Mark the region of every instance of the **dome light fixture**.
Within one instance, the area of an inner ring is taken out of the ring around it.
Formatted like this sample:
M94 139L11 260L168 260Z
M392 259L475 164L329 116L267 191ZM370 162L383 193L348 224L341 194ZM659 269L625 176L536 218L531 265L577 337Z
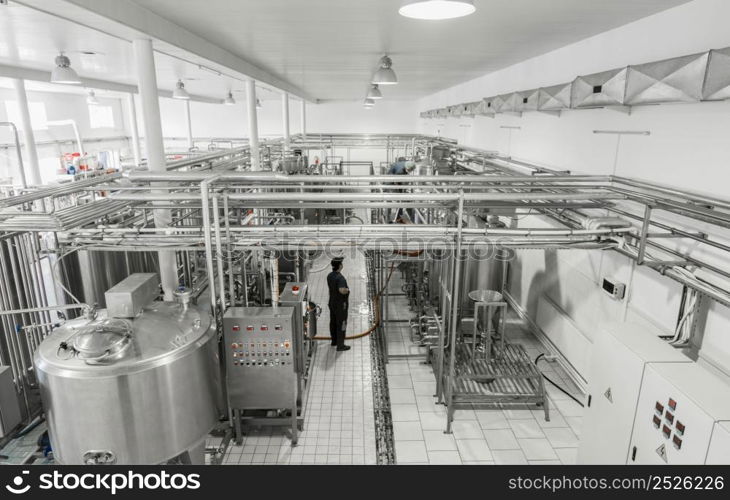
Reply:
M366 98L363 104L364 108L368 109L372 109L373 108L375 104L375 100L374 100L371 98Z
M94 90L89 90L88 95L86 99L87 104L90 105L99 105L100 103L96 95Z
M55 59L56 66L51 73L51 83L73 85L79 85L82 83L77 73L71 67L71 62L69 58L62 53L60 53Z
M236 105L236 102L231 91L230 93L230 90L227 96L223 102L224 105L228 106L232 106Z
M392 67L392 59L386 55L380 59L380 67L373 76L371 83L378 85L394 85L398 83L397 77Z
M368 91L367 98L375 100L382 99L383 97L382 93L379 88L380 87L376 84L371 84L371 85Z
M178 80L177 84L172 96L174 99L185 100L190 100L190 96L186 90L184 84L182 80Z
M476 10L473 0L405 0L398 12L405 17L424 20L441 20L452 19L467 16L474 13Z

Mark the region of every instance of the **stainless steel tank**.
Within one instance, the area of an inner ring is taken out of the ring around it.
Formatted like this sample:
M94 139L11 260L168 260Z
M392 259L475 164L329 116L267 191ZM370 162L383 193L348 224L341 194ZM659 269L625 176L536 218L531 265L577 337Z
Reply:
M46 415L55 460L62 464L114 463L119 464L162 464L199 446L217 422L219 385L216 335L210 316L184 303L152 302L134 319L107 318L106 311L100 311L95 319L80 318L67 323L46 339L37 350L34 359Z
M474 312L474 303L469 297L469 293L476 290L490 290L502 293L504 270L504 260L503 251L493 247L476 247L469 250L462 267L460 295L461 309L461 317L470 318ZM481 216L470 215L468 223L469 228L502 228L505 226L497 219L487 223Z

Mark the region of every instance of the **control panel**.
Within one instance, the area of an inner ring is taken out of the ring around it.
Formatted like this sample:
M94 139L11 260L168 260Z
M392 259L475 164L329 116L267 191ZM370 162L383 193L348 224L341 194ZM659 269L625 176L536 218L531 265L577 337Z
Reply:
M295 371L295 354L293 341L294 321L294 307L277 307L275 308L231 308L225 313L223 321L228 392L231 406L237 409L268 409L291 408L296 406L296 395L297 379Z
M660 363L647 365L634 423L628 464L647 464L696 465L705 464L718 423L730 420L730 385L695 363Z

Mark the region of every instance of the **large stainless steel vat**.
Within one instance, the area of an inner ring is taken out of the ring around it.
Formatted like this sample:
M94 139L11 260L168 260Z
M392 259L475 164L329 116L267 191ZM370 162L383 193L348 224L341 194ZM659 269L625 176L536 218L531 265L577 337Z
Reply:
M46 339L37 350L34 359L47 419L55 460L63 464L115 463L120 464L161 464L197 447L214 426L219 415L217 406L219 385L215 328L211 326L210 316L184 304L154 301L137 317L130 320L107 318L106 311L100 311L95 320L77 319L69 322Z

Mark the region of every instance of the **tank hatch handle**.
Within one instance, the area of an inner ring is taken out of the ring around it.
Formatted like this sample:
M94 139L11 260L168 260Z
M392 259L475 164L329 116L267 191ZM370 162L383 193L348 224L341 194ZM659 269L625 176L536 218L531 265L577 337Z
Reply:
M84 464L89 465L115 465L117 461L116 455L112 451L104 450L91 450L86 452L83 456L83 460Z

